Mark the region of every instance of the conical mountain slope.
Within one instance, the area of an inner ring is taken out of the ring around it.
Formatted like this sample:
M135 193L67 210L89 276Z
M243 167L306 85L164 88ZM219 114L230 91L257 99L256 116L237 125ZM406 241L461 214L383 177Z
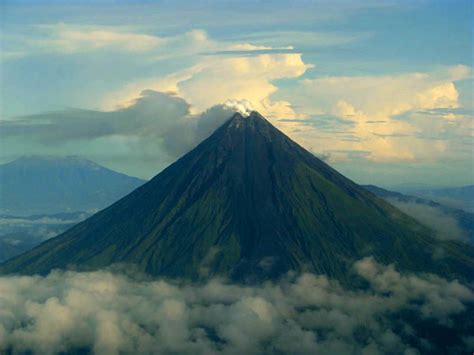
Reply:
M218 274L240 280L276 277L289 270L304 270L327 274L344 282L350 278L351 265L355 260L371 255L379 262L396 264L402 270L437 272L467 279L473 270L472 250L452 243L441 244L429 236L427 229L343 176L292 141L254 111L248 118L236 114L199 145L150 181L116 203L62 234L30 251L3 264L2 272L45 273L55 268L97 269L116 263L134 263L142 270L155 275L196 279Z

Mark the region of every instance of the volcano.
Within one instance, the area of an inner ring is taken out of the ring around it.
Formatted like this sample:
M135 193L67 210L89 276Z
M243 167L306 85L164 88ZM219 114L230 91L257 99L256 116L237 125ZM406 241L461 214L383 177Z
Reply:
M79 156L26 156L0 166L0 214L19 216L27 216L41 214L56 214L66 212L98 210L103 209L135 189L146 181L111 170Z
M54 269L94 270L118 263L134 264L139 270L154 275L198 280L218 275L241 281L278 278L289 271L307 271L330 276L344 283L350 282L353 261L369 256L384 264L395 263L399 270L431 272L452 278L469 279L474 273L474 248L455 242L442 242L433 238L430 230L342 175L279 131L256 111L246 117L237 113L200 144L149 181L122 199L60 235L3 264L0 269L4 273L44 274Z

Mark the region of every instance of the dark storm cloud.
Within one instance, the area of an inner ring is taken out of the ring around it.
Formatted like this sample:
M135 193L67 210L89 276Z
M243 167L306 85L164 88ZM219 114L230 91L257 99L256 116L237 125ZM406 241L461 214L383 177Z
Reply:
M396 328L389 315L405 309L438 324L450 324L452 317L464 312L467 304L474 301L474 293L456 281L449 281L433 275L402 275L392 266L382 266L369 257L354 264L354 272L365 280L369 286L365 291L350 291L324 276L305 274L298 277L289 277L279 283L267 283L260 286L247 286L228 284L219 280L212 280L205 284L194 285L131 277L104 271L83 273L67 272L54 272L46 277L0 277L0 352L10 350L17 352L32 350L42 354L54 353L75 349L91 348L95 353L106 354L159 352L164 353L216 354L298 353L302 354L367 353L375 354L392 353L418 354L404 339L415 333L408 325ZM429 341L422 341L421 348L430 349Z

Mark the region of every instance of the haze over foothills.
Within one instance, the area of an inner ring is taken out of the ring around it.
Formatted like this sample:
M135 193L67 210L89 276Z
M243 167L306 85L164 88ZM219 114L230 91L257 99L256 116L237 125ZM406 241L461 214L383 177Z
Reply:
M64 2L58 1L2 1L1 6L1 57L0 162L4 163L29 154L81 155L115 170L148 179L190 149L230 115L223 105L255 108L286 134L357 182L385 186L457 186L473 184L472 133L472 1L270 1L129 2L125 1Z

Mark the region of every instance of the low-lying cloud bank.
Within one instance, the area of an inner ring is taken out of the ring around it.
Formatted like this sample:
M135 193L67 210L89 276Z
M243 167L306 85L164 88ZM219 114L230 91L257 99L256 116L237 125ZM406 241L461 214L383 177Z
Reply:
M463 229L456 218L445 211L442 206L430 206L422 203L404 202L393 199L387 199L387 201L405 213L414 218L423 224L429 227L435 232L434 236L441 240L457 240L467 242L471 241L468 234L470 232Z
M193 285L119 275L108 271L82 273L70 272L54 272L46 277L0 277L0 352L11 351L16 352L31 351L43 354L89 349L98 354L139 353L241 354L264 353L358 354L397 353L413 354L436 350L436 341L443 341L444 334L457 337L459 344L450 350L472 347L473 337L469 338L469 326L462 321L474 301L474 292L456 281L450 281L431 275L402 275L392 266L381 266L369 257L354 264L355 273L367 281L365 290L348 290L323 276L307 274L289 277L277 284L267 283L260 286L231 285L219 280L213 280L201 285Z

